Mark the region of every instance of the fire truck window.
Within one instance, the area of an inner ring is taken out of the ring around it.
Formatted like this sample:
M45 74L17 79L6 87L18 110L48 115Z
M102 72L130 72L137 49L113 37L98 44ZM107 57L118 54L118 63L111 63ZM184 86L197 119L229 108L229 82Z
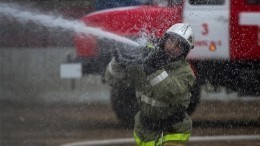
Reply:
M149 3L147 3L153 5L166 6L171 6L182 5L183 1L184 0L149 0Z
M169 6L180 5L182 5L183 1L181 0L169 0Z
M246 0L246 2L247 4L258 5L260 4L260 0Z
M189 0L189 3L193 5L224 5L225 1L226 0Z
M146 0L96 0L95 5L96 10L100 10L119 7L129 6L133 6L140 5L146 2Z

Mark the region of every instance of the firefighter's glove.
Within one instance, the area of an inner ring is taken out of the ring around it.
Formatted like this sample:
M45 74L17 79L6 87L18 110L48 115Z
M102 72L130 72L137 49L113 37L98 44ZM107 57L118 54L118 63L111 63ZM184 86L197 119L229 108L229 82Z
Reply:
M142 48L132 48L124 49L126 48L122 48L120 49L116 49L114 53L115 61L123 67L125 67L131 65L138 64L140 62L142 55Z
M165 52L165 51L159 48L157 48L152 51L146 54L148 55L145 57L144 58L143 64L143 68L146 74L150 74L154 72L155 72L171 62L172 62L172 60Z

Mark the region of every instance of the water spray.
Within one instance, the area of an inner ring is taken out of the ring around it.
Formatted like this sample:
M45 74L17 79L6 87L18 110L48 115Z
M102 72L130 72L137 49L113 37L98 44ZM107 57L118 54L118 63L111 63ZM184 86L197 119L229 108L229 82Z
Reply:
M61 17L56 17L48 15L46 15L34 12L26 11L23 10L18 8L18 6L2 3L0 3L0 15L4 15L10 17L10 16L20 21L21 22L27 22L31 21L37 24L50 28L61 28L65 30L69 30L78 33L82 33L87 35L91 35L90 34L102 39L103 38L109 39L129 45L133 47L140 47L140 44L134 41L124 37L117 35L113 33L102 30L101 29L87 26L83 22L76 20L68 20Z

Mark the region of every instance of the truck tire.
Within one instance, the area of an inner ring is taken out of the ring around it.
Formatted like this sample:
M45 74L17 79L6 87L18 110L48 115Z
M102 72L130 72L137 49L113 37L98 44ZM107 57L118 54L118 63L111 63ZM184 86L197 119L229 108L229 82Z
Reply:
M112 106L120 122L127 128L133 128L134 124L134 117L135 115L138 111L139 110L137 100L135 95L135 91L134 87L129 87L121 86L117 88L115 87L113 87L111 91L111 100Z

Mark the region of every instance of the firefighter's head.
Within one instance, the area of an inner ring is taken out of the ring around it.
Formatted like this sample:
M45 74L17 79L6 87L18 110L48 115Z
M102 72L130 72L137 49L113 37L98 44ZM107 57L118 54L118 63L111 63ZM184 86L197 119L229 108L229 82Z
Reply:
M173 58L186 58L186 57L191 49L194 47L194 37L193 32L189 24L181 23L177 23L170 27L166 32L163 37L160 41L159 45L163 48L164 48L165 53L172 57Z

